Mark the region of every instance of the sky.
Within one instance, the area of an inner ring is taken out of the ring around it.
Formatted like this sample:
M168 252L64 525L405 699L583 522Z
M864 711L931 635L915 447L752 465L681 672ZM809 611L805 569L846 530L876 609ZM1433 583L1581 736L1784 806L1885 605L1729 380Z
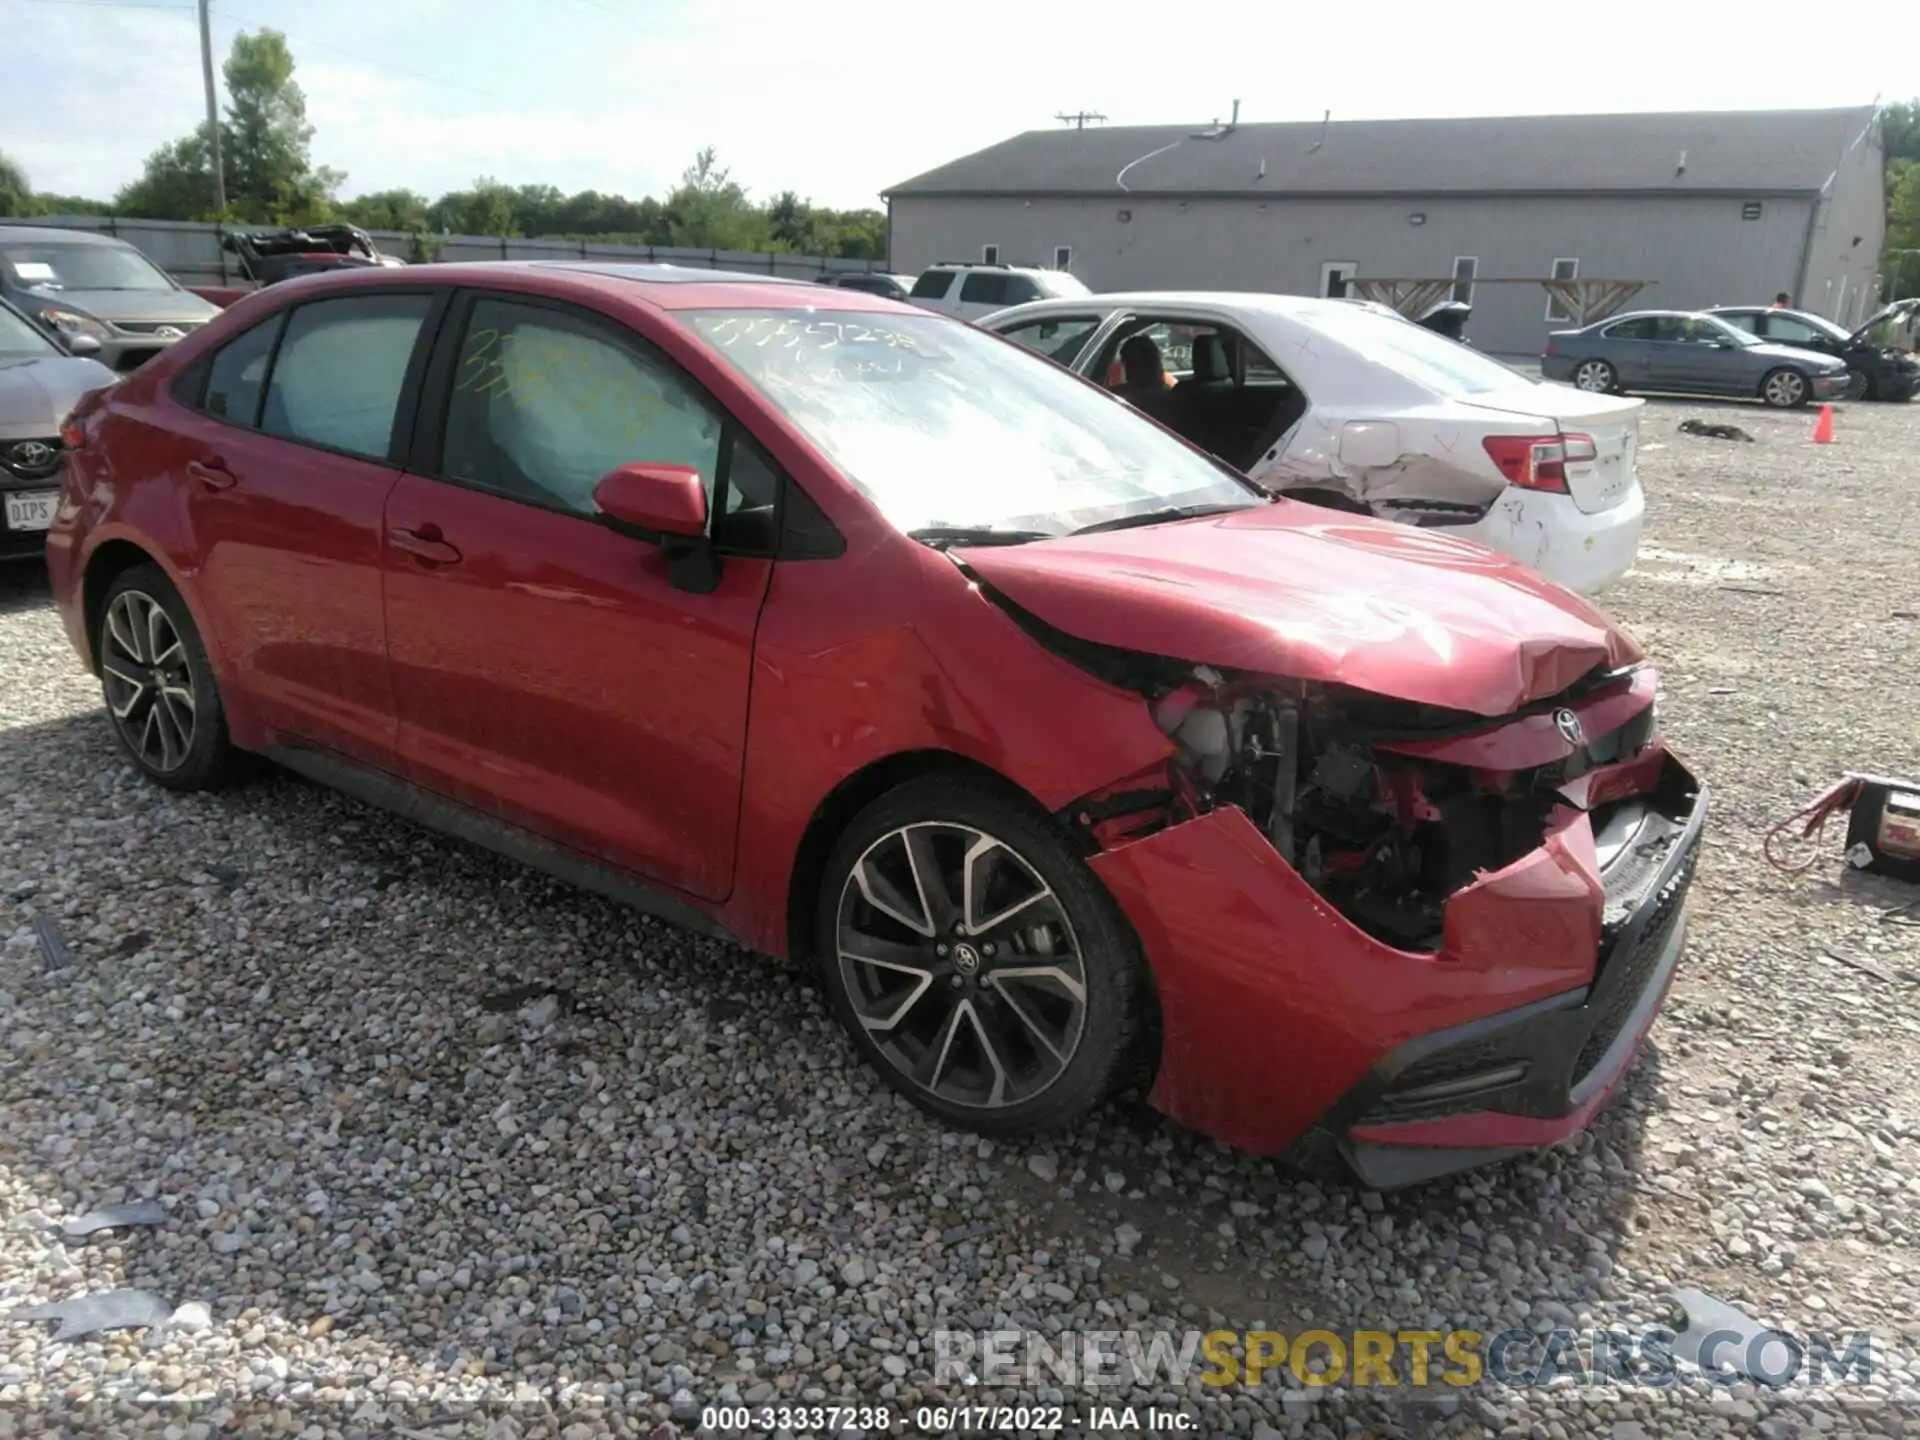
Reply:
M343 195L404 186L433 197L487 174L508 183L663 195L703 144L759 199L789 187L819 205L876 206L883 188L1023 130L1053 127L1058 111L1099 111L1113 124L1189 123L1224 118L1237 97L1243 121L1593 112L1820 107L1909 99L1920 93L1920 3L1877 0L1839 10L1828 27L1803 8L1732 7L1723 0L1617 0L1560 30L1576 13L1530 3L1467 0L1443 11L1411 0L1354 0L1322 10L1264 0L1215 0L1193 7L1165 4L966 5L860 0L812 5L749 0L211 0L216 68L237 31L271 26L286 33L314 127L313 160L347 172ZM0 0L1 149L23 165L35 189L109 199L154 148L189 131L204 114L194 0Z

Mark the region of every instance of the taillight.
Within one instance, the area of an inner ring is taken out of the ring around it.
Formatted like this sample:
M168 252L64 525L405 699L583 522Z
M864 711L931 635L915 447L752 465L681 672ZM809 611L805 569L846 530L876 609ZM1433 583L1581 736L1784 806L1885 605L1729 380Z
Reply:
M1554 356L1558 354L1557 345L1557 340L1550 335L1546 343L1545 352L1545 356Z
M1567 463L1592 463L1597 457L1597 448L1591 437L1583 434L1558 434L1550 436L1487 436L1483 445L1496 466L1511 484L1538 491L1569 494L1565 467Z

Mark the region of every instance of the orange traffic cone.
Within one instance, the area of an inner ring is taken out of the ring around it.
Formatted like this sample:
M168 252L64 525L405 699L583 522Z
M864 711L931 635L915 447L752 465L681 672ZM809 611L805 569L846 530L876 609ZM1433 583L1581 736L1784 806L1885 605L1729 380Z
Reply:
M1831 404L1822 404L1812 437L1815 444L1830 444L1835 442L1833 408Z

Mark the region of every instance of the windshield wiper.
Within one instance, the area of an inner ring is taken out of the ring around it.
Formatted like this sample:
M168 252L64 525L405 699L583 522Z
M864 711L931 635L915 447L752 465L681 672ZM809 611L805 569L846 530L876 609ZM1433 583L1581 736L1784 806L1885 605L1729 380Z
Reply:
M1113 531L1193 518L1254 507L1265 502L1255 500L1249 504L1229 503L1166 507L1094 523L1069 532L1075 536Z
M953 545L976 546L1013 545L1054 538L1051 532L988 527L948 526L926 526L907 532L909 538L938 549Z

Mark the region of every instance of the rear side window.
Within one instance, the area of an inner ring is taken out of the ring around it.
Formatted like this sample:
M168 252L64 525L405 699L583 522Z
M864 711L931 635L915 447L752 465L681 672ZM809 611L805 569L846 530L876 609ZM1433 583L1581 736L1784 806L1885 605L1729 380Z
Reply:
M930 299L944 298L950 288L954 272L929 270L922 273L913 286L910 292L911 298Z
M272 349L285 317L277 314L227 343L212 359L201 409L214 416L247 427L257 427Z
M1725 323L1749 333L1756 333L1758 329L1757 317L1749 313L1731 313L1719 312L1717 317Z
M270 434L381 461L389 459L395 418L419 333L433 302L427 295L372 295L313 302L296 309L287 323L262 412L260 428Z
M1655 339L1658 332L1658 317L1645 316L1621 321L1602 332L1605 337L1611 339L1643 341Z
M967 274L959 298L962 303L975 303L1001 305L1007 304L1009 276L1002 272L975 271Z
M1011 305L1023 303L1045 297L1041 288L1033 279L1020 275L1011 275L1006 277L1003 291L1004 303Z

